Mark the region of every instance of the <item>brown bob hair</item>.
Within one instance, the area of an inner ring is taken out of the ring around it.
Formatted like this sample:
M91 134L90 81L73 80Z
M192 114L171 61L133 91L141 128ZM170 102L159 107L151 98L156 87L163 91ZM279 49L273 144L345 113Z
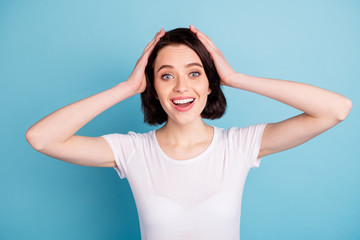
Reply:
M163 109L159 101L156 97L157 95L154 86L154 67L156 58L159 50L168 45L177 45L182 44L187 46L194 50L200 58L209 82L209 87L212 91L208 96L206 105L201 114L201 118L212 119L216 119L221 117L225 113L226 107L226 99L221 89L220 78L212 59L209 53L205 47L193 32L188 28L177 28L170 31L166 32L164 36L158 41L148 59L147 65L145 69L146 81L146 89L141 93L142 109L144 113L144 121L151 125L161 124L167 121L168 117L166 112Z

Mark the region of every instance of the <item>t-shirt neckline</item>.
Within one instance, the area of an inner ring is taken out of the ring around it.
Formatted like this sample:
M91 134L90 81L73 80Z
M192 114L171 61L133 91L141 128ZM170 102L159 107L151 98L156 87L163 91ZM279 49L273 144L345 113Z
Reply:
M210 144L203 152L196 156L192 158L183 160L177 160L170 157L162 150L158 142L155 134L156 130L154 130L152 131L152 135L153 141L158 151L166 160L176 164L187 164L192 163L202 158L208 154L211 151L215 144L217 138L218 132L218 128L212 125L208 125L212 127L213 127L214 131L213 137Z

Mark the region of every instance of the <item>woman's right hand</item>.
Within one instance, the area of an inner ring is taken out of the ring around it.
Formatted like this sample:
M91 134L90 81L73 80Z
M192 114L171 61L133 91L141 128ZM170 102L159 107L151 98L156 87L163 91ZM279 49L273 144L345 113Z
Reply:
M154 47L161 37L164 36L165 32L163 28L160 28L162 29L158 32L156 34L152 41L147 45L141 56L138 60L129 78L126 82L126 83L130 85L134 91L134 94L142 93L145 89L146 87L146 83L145 68L147 64L149 56L151 53Z

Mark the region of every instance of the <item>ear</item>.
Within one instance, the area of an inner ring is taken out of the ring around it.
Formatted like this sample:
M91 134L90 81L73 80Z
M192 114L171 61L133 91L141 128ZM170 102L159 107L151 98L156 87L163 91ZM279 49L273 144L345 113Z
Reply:
M208 95L213 91L209 88L208 91Z

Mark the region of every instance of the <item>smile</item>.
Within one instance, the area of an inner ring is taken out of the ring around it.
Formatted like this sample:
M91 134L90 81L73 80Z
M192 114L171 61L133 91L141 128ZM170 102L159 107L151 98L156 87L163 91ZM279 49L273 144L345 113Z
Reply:
M177 99L173 99L171 100L172 104L176 110L181 111L179 112L184 112L190 110L193 106L195 102L195 98L186 98L180 99L181 98Z

